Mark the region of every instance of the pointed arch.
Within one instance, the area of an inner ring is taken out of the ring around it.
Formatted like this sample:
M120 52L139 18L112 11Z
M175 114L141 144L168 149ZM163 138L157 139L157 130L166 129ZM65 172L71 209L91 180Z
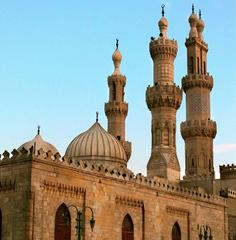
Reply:
M123 220L122 227L122 240L134 240L134 227L132 219L128 213L124 218Z
M66 205L63 203L58 207L55 218L55 240L71 240L71 218L70 213Z
M172 240L181 240L181 232L179 224L176 222L173 227L172 230Z

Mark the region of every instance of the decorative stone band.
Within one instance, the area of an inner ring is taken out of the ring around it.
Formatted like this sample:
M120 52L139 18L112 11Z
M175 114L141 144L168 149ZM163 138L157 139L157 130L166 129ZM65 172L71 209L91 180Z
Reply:
M201 136L205 137L214 138L217 132L216 122L215 122L211 120L193 120L191 121L182 122L181 125L181 134L184 140L185 139L192 137Z
M133 207L139 207L139 208L144 206L143 200L139 200L126 196L119 196L117 195L115 199L116 203L118 204L125 205Z
M81 187L76 186L68 185L58 182L54 182L46 180L43 180L40 185L41 188L46 191L50 192L54 194L57 192L61 194L62 193L66 195L70 195L72 197L78 197L82 194L83 195L86 191L86 189Z
M221 179L236 179L236 165L232 164L233 165L224 165L220 166L220 175Z
M112 86L110 85L114 82L115 83L117 83L124 86L126 85L126 77L122 75L112 75L108 77L108 86Z
M180 217L184 217L189 215L189 211L185 209L175 207L171 206L167 206L166 208L166 212L171 215L176 215Z
M176 110L180 107L182 100L182 90L174 85L156 85L152 87L148 86L148 87L146 91L146 100L149 110L150 110L153 108L165 106L163 107L171 107L176 109Z
M194 74L190 74L182 78L182 86L184 91L186 92L188 89L196 87L202 88L206 88L211 90L213 87L213 77L209 75Z
M177 53L178 49L177 41L163 38L158 38L158 39L151 41L149 47L150 52L151 56L153 59L157 56L164 59L167 58L171 58L169 57L175 58Z
M195 37L194 38L190 38L186 39L185 46L188 47L192 45L198 44L196 45L200 47L201 47L206 51L208 51L208 44L201 39L202 38Z
M106 103L105 104L105 112L106 116L110 116L108 115L112 113L112 114L116 113L118 114L122 114L126 116L127 116L128 112L128 103L124 102L119 102L114 101Z

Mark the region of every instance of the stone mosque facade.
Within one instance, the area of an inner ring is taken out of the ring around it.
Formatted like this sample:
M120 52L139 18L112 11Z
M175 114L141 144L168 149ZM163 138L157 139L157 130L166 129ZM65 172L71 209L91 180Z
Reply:
M97 240L212 240L236 240L236 165L220 166L220 179L216 179L214 173L213 140L217 133L216 124L211 118L210 109L210 93L213 87L213 77L207 72L207 58L208 46L203 37L204 25L201 15L197 16L193 7L191 16L189 17L190 31L185 43L187 50L187 75L183 77L181 89L174 82L174 62L178 49L177 42L168 38L167 32L168 22L164 15L164 7L162 11L162 16L158 24L160 32L158 37L151 37L149 48L153 64L153 83L146 89L146 104L152 115L151 130L151 155L147 163L147 176L133 173L127 166L131 153L131 143L125 139L125 121L129 108L124 98L126 78L120 71L122 56L118 48L118 42L112 58L115 68L113 73L108 77L109 99L105 106L105 111L108 121L107 131L96 121L88 130L75 137L69 145L63 157L53 145L43 140L39 130L35 138L10 152L6 151L1 155L0 168L0 240L74 240L78 239ZM176 151L176 113L181 104L183 94L186 94L186 120L181 125L181 134L185 142L185 176L180 180L180 166Z

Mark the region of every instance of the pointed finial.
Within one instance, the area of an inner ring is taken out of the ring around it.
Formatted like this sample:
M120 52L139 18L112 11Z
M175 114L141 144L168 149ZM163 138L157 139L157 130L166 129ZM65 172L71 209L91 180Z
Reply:
M195 10L194 3L192 5L192 12L193 14Z
M119 39L116 39L116 49L118 49L119 45Z
M99 112L97 110L96 115L96 122L98 122Z
M202 13L201 14L201 9L199 9L199 19L201 19Z
M40 134L40 126L38 124L37 133L39 136Z
M162 17L164 17L165 13L165 5L163 4L161 5L162 11Z

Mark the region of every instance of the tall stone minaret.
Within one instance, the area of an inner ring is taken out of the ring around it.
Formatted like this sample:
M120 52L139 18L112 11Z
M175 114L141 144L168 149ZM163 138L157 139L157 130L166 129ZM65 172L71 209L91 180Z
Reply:
M124 148L128 159L130 158L131 152L131 143L125 140L125 121L128 111L128 104L124 100L124 94L125 96L124 90L126 83L126 77L121 74L120 69L120 65L122 60L122 56L118 48L118 41L117 39L115 52L113 53L112 58L114 65L114 72L108 77L109 95L109 102L105 103L105 113L108 119L108 132L118 139Z
M159 37L156 39L152 37L150 44L150 53L153 60L154 72L154 77L153 86L147 88L146 95L146 103L152 115L152 123L151 127L152 139L152 145L151 156L147 165L147 176L152 178L156 176L169 179L171 181L178 181L180 178L180 168L176 152L176 110L180 107L182 99L182 90L174 84L174 61L178 50L177 41L168 39L167 32L168 22L164 15L164 4L162 7L162 17L158 23L160 31Z
M213 140L216 134L216 123L211 120L210 107L210 92L213 86L213 79L207 71L207 58L208 46L203 37L204 23L201 17L201 10L199 13L199 19L194 12L194 6L193 6L191 15L189 18L190 28L190 32L185 44L187 49L187 75L182 80L182 87L186 95L186 121L181 124L181 132L182 136L185 141L185 158L186 168L184 180L190 180L192 185L196 179L197 180L196 185L206 187L206 179L214 179L213 152Z

